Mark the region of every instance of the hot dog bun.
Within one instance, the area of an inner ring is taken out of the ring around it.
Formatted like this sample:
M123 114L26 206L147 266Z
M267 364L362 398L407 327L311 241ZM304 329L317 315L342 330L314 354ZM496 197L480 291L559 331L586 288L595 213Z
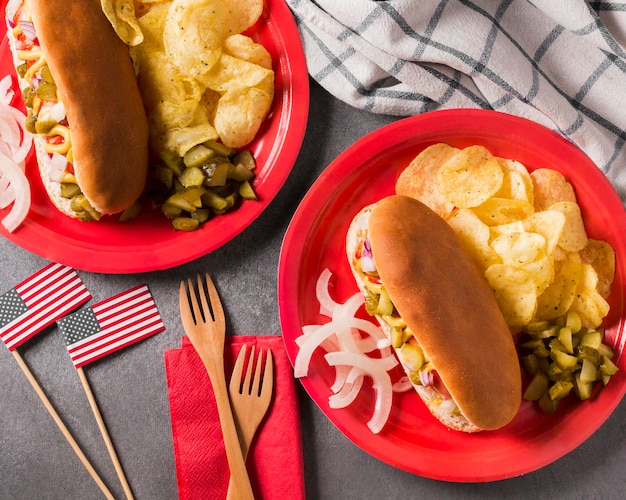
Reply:
M404 364L416 390L434 416L450 428L466 432L497 429L509 423L517 413L521 400L521 373L513 339L490 289L456 235L443 219L419 201L405 196L390 196L362 210L354 219L347 233L346 248L348 259L359 287L365 292L365 276L358 266L359 249L366 235L369 239L377 272L397 311L412 333L416 342L440 378L458 409L431 386L423 386ZM391 326L378 314L378 320L387 335L391 337Z
M68 125L71 132L71 161L76 179L84 195L93 207L102 214L118 213L132 205L143 192L148 170L148 125L127 45L119 39L102 10L100 0L65 1L61 0L28 0L26 6L35 28L39 44L56 85L59 100L63 103ZM49 179L50 155L44 151L45 139L37 135L35 142L38 159L44 183L53 202L64 212L74 216L67 200L61 199L59 184ZM15 39L11 45L15 58Z

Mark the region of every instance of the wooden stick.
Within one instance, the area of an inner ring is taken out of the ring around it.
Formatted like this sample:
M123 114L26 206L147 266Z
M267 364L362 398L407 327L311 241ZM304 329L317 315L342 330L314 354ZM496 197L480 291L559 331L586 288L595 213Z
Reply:
M21 356L15 348L11 352L47 410L80 460L108 500L115 500L113 496L96 472L74 439L38 383Z
M90 404L93 413L95 417L115 468L125 493L128 500L133 500L133 496L122 467L118 458L114 447L94 396L92 392L86 376L82 367L78 367L77 371L82 384Z

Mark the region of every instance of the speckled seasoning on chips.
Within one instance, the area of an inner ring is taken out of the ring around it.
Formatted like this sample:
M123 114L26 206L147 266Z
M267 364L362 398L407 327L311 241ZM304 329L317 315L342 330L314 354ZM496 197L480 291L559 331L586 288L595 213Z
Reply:
M584 328L598 328L609 311L608 297L615 270L615 252L608 243L588 238L573 188L564 176L555 170L539 169L529 173L523 164L515 160L495 157L484 147L474 145L461 150L439 142L423 150L400 175L396 184L396 193L418 198L445 219L455 230L490 284L509 327L515 334L533 322L558 319L570 311L577 312Z

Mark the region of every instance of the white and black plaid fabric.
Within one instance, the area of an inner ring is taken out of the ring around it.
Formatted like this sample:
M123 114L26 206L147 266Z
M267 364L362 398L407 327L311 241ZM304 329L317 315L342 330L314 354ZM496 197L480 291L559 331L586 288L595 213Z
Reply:
M400 0L380 1L358 0L287 0L299 26L310 75L334 96L353 106L376 113L409 116L436 109L467 107L492 109L528 118L557 131L581 148L609 178L622 198L626 201L626 2L570 0Z

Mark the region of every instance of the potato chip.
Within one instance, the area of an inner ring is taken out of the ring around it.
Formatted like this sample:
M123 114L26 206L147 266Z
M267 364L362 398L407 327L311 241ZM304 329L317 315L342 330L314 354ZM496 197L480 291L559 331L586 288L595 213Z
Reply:
M564 201L553 204L548 209L560 212L565 216L565 224L558 242L558 245L565 250L571 252L576 252L580 251L586 246L588 239L584 225L581 212L579 206L574 202Z
M513 329L520 328L526 325L533 319L537 306L536 286L533 280L525 271L503 264L494 264L485 270L485 276L495 296L507 324Z
M155 144L161 148L158 150L167 150L175 152L182 158L193 146L210 140L214 140L218 139L218 134L214 127L206 121L182 128L172 128L165 130L161 136L155 138Z
M580 279L582 264L578 253L570 253L562 260L554 263L554 278L552 282L548 287L538 298L536 317L537 320L549 320L557 318L565 314L571 306L574 300Z
M491 237L494 238L504 234L516 233L520 233L525 231L524 225L522 221L513 221L513 222L492 226L489 228L490 230Z
M533 207L528 201L502 198L490 197L483 203L472 209L479 218L486 224L490 226L509 224L517 221L521 221L533 213Z
M546 251L549 255L553 255L565 225L565 216L561 211L548 210L540 212L536 212L530 215L522 221L523 226L526 231L540 234L546 239Z
M525 271L532 279L536 285L536 295L541 294L548 286L552 280L554 275L552 263L545 250L546 246L546 241L544 237L536 233L522 232L520 233L508 233L497 237L491 242L491 246L501 259L503 264Z
M461 209L454 212L448 221L449 224L459 236L469 253L483 271L490 265L501 261L493 249L489 244L490 236L490 230L470 209Z
M270 88L273 83L273 72L262 66L226 54L222 54L218 61L211 70L198 79L204 86L223 94L231 90L236 89L259 87L265 90Z
M232 30L230 34L242 33L254 25L260 17L263 11L263 0L223 0L223 2L227 8L228 16L232 18Z
M597 292L606 300L610 293L615 274L615 252L611 245L604 241L589 239L586 246L579 254L583 263L591 265L595 271L597 276Z
M254 42L250 37L240 34L236 34L225 38L223 45L223 52L227 54L270 70L272 69L272 61L271 56L267 50L263 45Z
M525 201L534 206L534 201L533 184L530 175L524 165L517 161L503 158L496 158L503 171L504 176L502 185L499 191L494 195L495 197L506 198Z
M237 21L228 14L227 6L220 0L173 0L168 11L163 32L163 38L165 51L182 73L198 79L204 76L218 61L221 55L223 39L236 32Z
M437 186L448 202L459 208L471 208L482 204L497 192L502 185L504 174L497 159L485 148L481 146L469 146L448 158L439 169L437 173Z
M589 328L598 328L609 311L609 306L605 299L597 292L598 279L595 271L590 264L582 264L581 269L581 276L575 298L570 309L580 314L583 326Z
M439 168L445 161L460 150L444 143L438 143L428 147L412 160L408 167L404 169L396 181L395 190L397 194L412 197L422 202L446 220L454 209L454 205L446 200L442 193L438 189L436 181Z
M230 147L239 148L249 143L253 139L266 116L272 101L272 95L265 90L254 87L231 90L222 96L218 102L214 123L218 134L224 144Z
M113 27L120 39L130 46L134 46L140 44L143 40L143 34L135 16L134 2L131 0L101 0L101 6L102 10Z
M555 170L542 168L529 173L533 183L534 201L535 211L542 211L547 209L552 205L556 203L565 201L572 202L576 202L576 197L573 189L571 185L561 173Z

